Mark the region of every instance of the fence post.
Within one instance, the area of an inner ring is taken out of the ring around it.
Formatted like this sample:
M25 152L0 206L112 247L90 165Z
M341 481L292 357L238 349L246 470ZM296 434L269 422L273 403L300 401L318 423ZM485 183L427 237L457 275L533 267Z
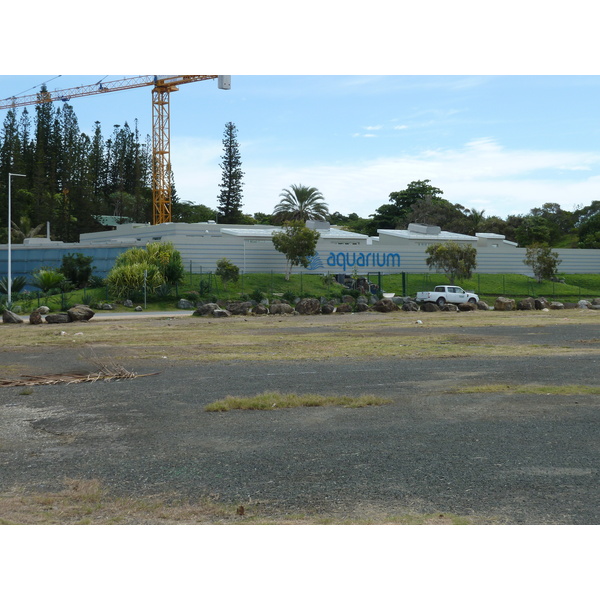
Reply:
M407 276L406 272L402 272L402 293L403 297L406 297L407 295Z

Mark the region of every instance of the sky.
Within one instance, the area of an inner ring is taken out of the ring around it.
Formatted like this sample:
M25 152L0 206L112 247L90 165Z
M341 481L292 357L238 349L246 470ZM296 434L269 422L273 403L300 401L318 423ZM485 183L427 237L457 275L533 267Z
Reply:
M219 90L215 80L184 84L171 97L171 157L177 191L181 200L216 207L221 175L224 125L231 120L236 126L244 176L243 212L272 212L282 190L295 183L320 189L331 211L367 217L388 200L391 192L402 190L412 181L429 179L448 201L485 212L485 216L523 214L550 201L569 211L600 198L600 114L598 110L600 76L565 75L232 75L231 90ZM71 100L82 132L92 133L95 121L101 121L104 137L110 136L114 124L137 123L142 137L151 134L151 86ZM51 91L131 76L111 75L32 75L0 76L0 98L34 94L44 82Z
M569 211L600 199L600 117L597 109L600 90L593 2L572 0L566 12L562 3L506 0L501 11L472 0L410 4L373 0L368 6L334 0L327 3L306 0L301 11L270 0L202 8L202 20L187 18L190 3L173 0L161 15L158 30L156 13L109 0L90 18L66 27L65 15L78 4L66 0L61 10L29 14L26 46L19 26L8 28L0 39L4 60L0 68L0 98L34 93L44 81L50 90L124 78L131 74L184 73L232 75L231 91L218 90L216 80L185 84L171 98L171 156L176 188L181 200L216 208L220 185L223 129L230 120L236 125L244 174L243 212L272 212L282 191L294 184L318 187L331 211L367 217L412 181L429 179L448 201L492 215L524 214L550 201ZM90 133L98 120L107 138L115 124L137 123L142 136L151 134L151 87L71 100L82 131ZM23 15L11 4L4 9L7 22ZM51 32L64 32L54 40Z

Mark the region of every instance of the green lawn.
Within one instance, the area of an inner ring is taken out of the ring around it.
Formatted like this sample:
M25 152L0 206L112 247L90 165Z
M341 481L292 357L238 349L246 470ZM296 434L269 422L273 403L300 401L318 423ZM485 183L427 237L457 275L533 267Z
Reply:
M184 281L166 295L147 298L145 304L143 293L136 294L132 299L136 305L140 305L148 310L173 310L178 299L189 297L204 301L244 299L262 294L268 298L290 296L290 301L294 296L339 297L349 291L330 278L313 274L295 274L287 282L283 274L266 273L243 275L236 283L230 282L226 286L213 274L187 274ZM543 296L550 300L569 302L600 297L600 274L560 275L565 284L545 281L539 284L534 278L513 274L477 274L469 280L455 282L466 289L473 290L485 301L492 304L499 295L518 299L527 296ZM13 304L21 306L21 313L28 313L41 304L48 305L52 311L61 311L77 303L94 304L100 302L113 302L105 287L68 292L47 297L40 293L34 292L13 295ZM407 274L381 275L371 272L368 276L372 284L379 285L384 292L393 292L397 295L413 296L419 291L432 290L435 286L449 283L447 276L436 274ZM116 304L116 310L133 311Z

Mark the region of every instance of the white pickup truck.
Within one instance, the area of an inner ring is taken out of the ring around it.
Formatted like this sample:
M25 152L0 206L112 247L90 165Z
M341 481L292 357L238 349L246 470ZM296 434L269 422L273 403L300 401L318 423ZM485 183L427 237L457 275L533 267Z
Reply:
M427 302L435 302L438 306L442 306L447 303L456 304L467 302L475 303L479 301L479 297L473 292L468 292L457 286L436 286L433 292L418 292L416 296L416 300L418 303Z

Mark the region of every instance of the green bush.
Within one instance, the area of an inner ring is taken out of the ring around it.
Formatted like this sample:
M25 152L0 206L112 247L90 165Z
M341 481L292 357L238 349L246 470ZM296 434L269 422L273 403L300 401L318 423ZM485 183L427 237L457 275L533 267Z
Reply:
M75 287L80 288L84 287L88 284L94 269L91 265L93 261L93 257L84 255L81 253L63 255L61 267L58 269Z

